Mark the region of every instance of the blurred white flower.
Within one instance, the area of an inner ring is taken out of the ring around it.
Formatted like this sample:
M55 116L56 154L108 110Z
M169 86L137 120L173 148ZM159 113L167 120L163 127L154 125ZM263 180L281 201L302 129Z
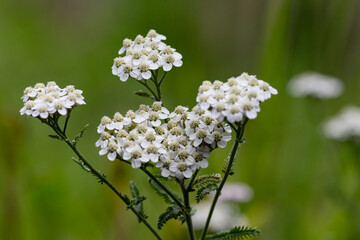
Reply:
M253 195L253 191L251 187L249 185L242 183L237 183L233 182L235 183L227 183L223 188L221 192L221 196L219 198L220 201L243 202L248 202L252 199Z
M246 216L240 213L239 208L236 204L233 204L226 202L219 201L216 206L213 213L209 227L209 230L213 232L228 230L235 226L248 225L248 220ZM208 215L211 204L211 201L208 200L194 206L194 208L196 211L192 218L194 229L199 230L203 229Z
M355 106L348 106L343 108L339 114L331 119L327 121L323 124L323 131L326 137L339 141L343 141L351 139L360 140L360 108Z
M338 97L342 94L344 86L341 80L337 78L330 76L323 75L315 72L307 72L294 76L288 83L287 87L289 94L295 97L300 97L311 96L317 98L326 99Z

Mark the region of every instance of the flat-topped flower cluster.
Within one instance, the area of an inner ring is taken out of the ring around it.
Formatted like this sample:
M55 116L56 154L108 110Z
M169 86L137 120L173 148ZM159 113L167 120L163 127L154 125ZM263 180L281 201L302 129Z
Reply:
M20 114L39 118L44 119L48 118L52 114L65 115L75 107L78 105L82 105L85 104L84 98L82 95L83 91L77 89L72 85L68 85L63 89L58 86L55 82L51 81L46 84L41 83L37 83L34 87L28 87L24 90L24 94L21 98L24 103L24 107L20 109Z
M146 79L150 79L152 75L151 71L161 68L166 72L171 70L173 66L179 67L183 64L182 60L182 55L174 49L161 41L167 38L163 35L159 34L154 30L150 30L146 36L139 35L133 40L127 38L123 40L123 45L118 53L120 56L115 58L112 68L112 73L120 78L121 81L125 81L130 77L139 80ZM120 55L124 54L124 56Z
M218 147L224 148L231 139L231 130L230 126L223 122L219 122L204 111L201 111L196 107L190 112L187 107L179 106L171 113L163 106L161 102L154 102L151 106L141 105L137 111L128 111L124 116L117 112L112 119L106 116L103 117L97 131L101 134L99 141L96 142L96 146L101 148L99 155L107 155L108 159L113 161L117 158L127 161L131 161L132 168L139 168L142 164L149 163L156 163L156 167L160 168L162 176L167 177L175 177L179 179L190 178L195 170L208 167L208 159L211 151Z
M211 112L211 116L219 121L223 121L226 120L231 123L236 123L242 121L243 118L253 119L257 118L257 114L260 110L260 103L270 98L278 93L276 89L270 86L267 82L257 79L256 76L244 73L238 77L233 77L229 79L225 83L217 80L212 83L209 81L204 81L199 88L198 95L196 100L200 109Z

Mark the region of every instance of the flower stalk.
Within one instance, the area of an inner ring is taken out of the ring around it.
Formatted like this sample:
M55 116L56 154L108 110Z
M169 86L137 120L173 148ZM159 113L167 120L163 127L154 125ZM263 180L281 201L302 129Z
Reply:
M233 146L229 160L224 176L217 189L213 200L211 205L207 219L202 233L201 240L204 240L211 220L212 215L219 197L220 197L222 188L225 184L226 181L230 174L236 154L239 148L239 144L242 142L242 138L244 133L246 124L248 120L246 117L243 123L241 123L241 122L237 124L235 141Z

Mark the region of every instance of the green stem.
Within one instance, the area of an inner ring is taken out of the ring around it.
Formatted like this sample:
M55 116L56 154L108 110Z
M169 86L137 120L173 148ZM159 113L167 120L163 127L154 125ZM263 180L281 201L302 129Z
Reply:
M67 127L70 116L70 112L71 114L70 109L69 111L66 118L63 129L63 132L65 135Z
M91 173L95 175L99 178L101 182L105 183L126 205L126 199L123 194L121 194L113 184L91 164L86 160L78 150L73 142L66 136L65 131L62 131L58 126L58 124L54 125L50 123L47 124L60 136L58 137L63 138L61 139L67 143L67 144L73 151L84 164L85 165L90 169ZM154 235L157 239L161 240L160 236L147 220L132 206L130 206L130 210L139 218Z
M161 85L167 73L165 70L159 82L159 87Z
M136 81L138 82L147 88L153 95L156 101L160 101L159 97L157 95L146 83L141 81Z
M191 215L190 211L189 213L185 213L186 221L188 229L190 240L194 240L195 238L192 221ZM184 181L185 180L181 180L180 183L180 185L182 192L184 200L185 207L190 210L189 193L185 188Z
M224 174L224 176L218 188L217 189L207 218L205 226L202 233L201 240L204 240L209 226L212 215L216 205L218 199L221 194L221 191L227 179L230 174L233 163L234 160L240 143L241 143L245 128L246 122L247 124L248 119L246 117L243 124L239 123L237 128L236 131L236 136L234 145L232 149L230 157L227 168Z
M196 170L191 179L186 189L187 192L190 192L192 190L192 186L200 169L196 169Z

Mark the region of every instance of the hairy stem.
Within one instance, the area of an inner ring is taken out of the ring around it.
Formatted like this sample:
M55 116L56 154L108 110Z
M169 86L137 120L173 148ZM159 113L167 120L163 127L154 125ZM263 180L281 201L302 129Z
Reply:
M224 174L224 176L219 186L216 191L214 198L212 202L205 226L202 233L201 240L204 240L209 226L212 215L216 205L218 199L221 194L221 191L231 171L232 166L240 143L241 143L245 128L245 127L248 120L246 117L243 124L240 123L237 125L235 142L233 147L231 153L227 168Z
M59 127L57 123L55 124L54 125L53 122L47 124L59 135L59 136L73 151L84 164L84 165L90 169L90 172L99 178L101 182L106 184L126 205L126 199L123 194L121 194L113 184L91 164L88 162L78 150L73 142L67 136L65 132L66 128L62 131ZM160 236L147 220L132 206L129 206L130 210L137 216L154 235L157 239L161 240L162 239Z

